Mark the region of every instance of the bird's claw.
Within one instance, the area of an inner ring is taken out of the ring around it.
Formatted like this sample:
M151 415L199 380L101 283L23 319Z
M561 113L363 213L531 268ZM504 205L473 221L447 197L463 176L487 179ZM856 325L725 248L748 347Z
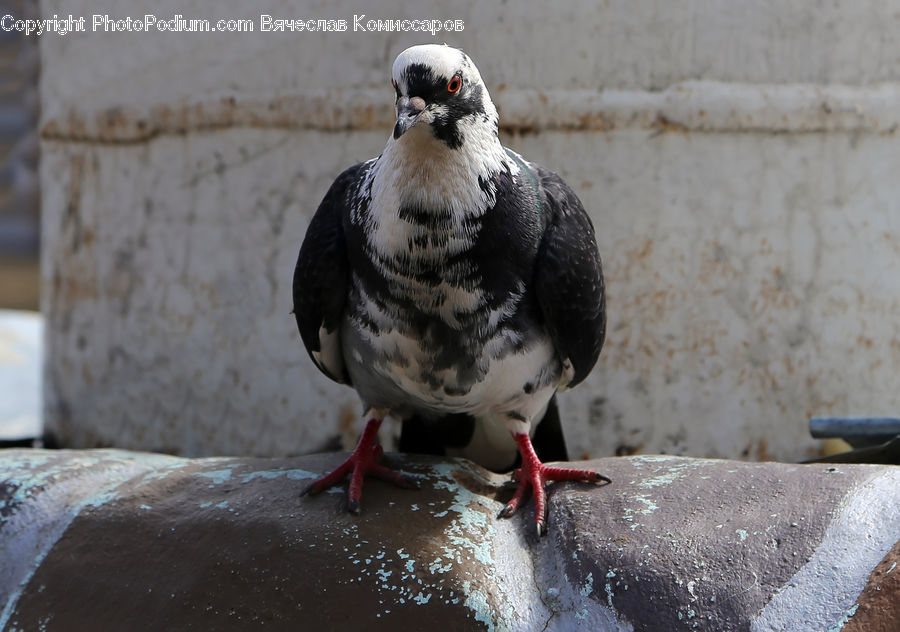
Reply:
M553 467L545 465L541 462L535 453L528 434L523 433L514 435L522 457L522 466L513 472L513 479L518 482L514 495L499 513L498 518L509 518L525 500L529 489L534 500L536 531L539 537L547 533L547 510L545 482L552 481L602 482L606 484L611 483L611 479L593 470L583 470L575 468Z
M515 511L516 507L510 503L504 506L498 514L498 518L506 518L512 515Z
M363 483L366 476L372 476L406 489L418 489L418 483L405 475L380 464L378 462L383 453L381 446L374 442L381 420L373 419L368 423L357 447L345 461L331 472L315 480L302 491L300 495L316 494L341 482L349 475L350 479L347 506L349 512L359 515Z

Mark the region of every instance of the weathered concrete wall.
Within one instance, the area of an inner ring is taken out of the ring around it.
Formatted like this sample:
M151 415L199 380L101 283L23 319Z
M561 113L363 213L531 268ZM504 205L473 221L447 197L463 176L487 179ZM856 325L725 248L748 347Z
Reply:
M358 429L356 396L321 377L305 356L290 316L290 274L305 225L338 171L381 150L392 122L388 70L395 55L407 45L436 40L465 48L476 61L499 106L505 143L558 171L574 186L593 215L609 283L609 337L600 364L586 384L560 399L573 456L660 451L709 456L798 459L816 451L805 425L811 414L884 414L900 408L895 380L900 364L900 218L895 171L900 80L899 5L870 2L856 5L704 2L685 7L664 0L635 2L567 3L562 7L424 3L401 15L381 2L366 17L463 19L462 33L353 33L354 3L302 6L276 1L248 9L244 2L159 2L155 15L259 20L259 14L350 20L345 33L95 33L42 36L44 307L48 319L47 424L70 446L112 445L192 454L237 453L273 455L316 450L338 434L346 439ZM41 12L90 16L93 3L44 0ZM133 2L110 3L110 17L144 14Z
M612 477L612 485L552 484L549 495L549 535L536 542L530 503L509 521L495 516L514 491L502 478L464 461L393 455L387 457L421 482L421 490L401 490L376 480L367 481L362 515L346 513L344 490L299 499L298 488L339 462L337 454L275 460L238 458L188 459L120 451L11 451L0 452L0 553L0 630L72 631L106 629L241 629L265 624L268 629L363 630L667 631L712 630L719 632L790 630L896 631L900 622L900 468L892 466L756 463L650 456L594 460L576 466L596 468Z

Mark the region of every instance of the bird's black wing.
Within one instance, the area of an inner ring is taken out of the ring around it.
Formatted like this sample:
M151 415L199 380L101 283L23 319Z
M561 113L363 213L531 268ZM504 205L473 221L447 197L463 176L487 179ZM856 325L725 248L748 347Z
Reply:
M351 383L343 361L340 336L340 323L348 293L350 270L342 224L351 186L360 176L364 162L344 171L333 183L317 210L308 228L300 250L293 278L293 294L294 312L301 337L307 350L317 367L330 378L341 383Z
M554 394L548 404L545 414L537 423L532 441L535 451L542 462L559 461L568 461L569 458L561 423L556 394ZM521 458L514 466L519 467Z
M606 326L605 289L601 263L592 222L575 193L558 175L539 166L533 165L533 174L540 187L541 211L545 228L535 264L534 290L548 329L560 358L572 364L573 377L565 386L570 387L580 383L595 365L604 341Z

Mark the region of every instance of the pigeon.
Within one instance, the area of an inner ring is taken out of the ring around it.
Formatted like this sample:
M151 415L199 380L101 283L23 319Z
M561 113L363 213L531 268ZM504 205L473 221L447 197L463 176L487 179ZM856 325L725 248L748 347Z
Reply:
M349 478L348 509L358 514L365 476L373 476L406 488L416 486L408 476L382 465L377 433L385 416L402 421L399 449L462 456L497 471L518 461L515 492L498 517L509 517L532 496L537 534L546 534L546 481L611 482L599 472L544 464L531 439L542 419L548 418L548 458L566 457L555 404L555 392L580 384L596 364L605 336L605 285L593 225L576 194L559 176L500 144L498 114L477 68L464 52L446 45L416 45L401 52L391 68L397 121L381 155L346 169L332 184L310 222L299 253L293 280L294 311L301 338L313 362L330 379L354 387L362 401L366 423L357 447L337 469L313 482L303 493L317 493Z

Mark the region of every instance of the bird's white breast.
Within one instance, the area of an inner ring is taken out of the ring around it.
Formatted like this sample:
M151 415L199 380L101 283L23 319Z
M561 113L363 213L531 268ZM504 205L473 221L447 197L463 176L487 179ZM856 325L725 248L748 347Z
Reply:
M526 291L522 283L489 309L478 271L464 254L477 242L478 220L497 203L493 176L502 170L513 176L519 172L491 128L462 120L464 144L455 149L434 138L427 125L416 125L396 141L390 141L369 174L363 189L371 191L368 209L355 209L351 219L362 225L370 258L389 288L386 296L369 296L360 280L354 277L353 292L356 315L351 314L344 328L347 367L355 386L369 406L437 412L463 412L479 415L515 411L530 418L541 411L555 390L560 367L552 344L545 332L530 332L528 341L522 341L522 333L503 325L505 320L517 310ZM411 327L409 307L441 324L443 348L437 350L427 331ZM432 211L441 215L438 222L413 221L399 211L413 207L421 215ZM447 347L455 344L460 348L461 363L446 365Z

